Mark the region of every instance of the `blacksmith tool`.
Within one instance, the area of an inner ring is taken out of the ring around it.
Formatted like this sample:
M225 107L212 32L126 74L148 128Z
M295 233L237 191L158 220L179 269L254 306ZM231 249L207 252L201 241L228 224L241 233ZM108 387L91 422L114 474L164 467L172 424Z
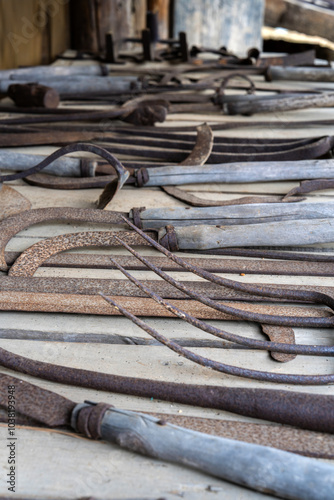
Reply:
M310 500L314 498L321 500L331 500L334 486L334 468L322 462L265 446L261 446L205 434L174 425L163 419L159 419L145 414L114 408L111 404L86 402L77 404L59 395L10 376L1 375L1 404L9 410L12 406L8 402L8 388L15 390L15 408L20 414L48 427L67 426L91 439L100 439L115 443L129 450L155 458L194 467L209 474L247 487L254 490L271 493L281 498L300 500Z

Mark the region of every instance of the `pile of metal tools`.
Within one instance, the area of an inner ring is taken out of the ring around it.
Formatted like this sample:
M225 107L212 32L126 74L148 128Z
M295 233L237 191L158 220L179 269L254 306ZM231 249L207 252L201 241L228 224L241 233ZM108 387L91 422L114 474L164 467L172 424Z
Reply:
M297 356L310 356L310 360L334 356L334 346L316 342L301 344L296 341L295 328L326 329L334 328L334 287L324 285L247 283L226 278L224 274L334 277L334 254L313 246L334 243L334 202L310 202L304 195L334 187L334 136L257 138L232 137L224 132L244 126L251 130L269 125L249 115L334 106L334 93L321 82L334 82L334 70L326 64L315 64L315 51L279 57L262 57L254 48L242 59L222 48L189 47L184 32L176 40L155 40L150 30L144 30L140 39L116 41L108 33L105 54L77 54L78 61L65 59L53 66L0 71L0 89L3 99L0 108L0 310L106 315L111 317L122 315L146 332L150 338L131 337L131 344L162 345L203 368L260 382L315 386L334 384L334 374L304 374L254 369L214 360L199 353L198 348L263 350L270 354L272 363L293 363ZM0 366L23 374L64 384L227 411L284 425L262 426L267 437L256 434L254 424L156 415L147 416L89 402L79 404L21 380L17 415L23 425L70 428L90 438L108 440L143 454L193 466L221 478L284 498L310 499L316 490L319 499L331 499L333 490L333 467L301 456L334 459L334 396L293 391L187 384L107 374L31 359L0 348ZM54 207L36 208L15 187L15 182L45 189L76 190L97 189L96 205L89 208ZM209 200L193 194L186 186L244 184L274 181L297 181L301 184L280 195L249 195L229 200ZM56 222L93 224L90 231L72 231L43 239L20 252L6 249L19 233L36 225ZM176 318L211 336L207 339L168 338L151 326L145 317ZM160 189L176 206L134 207L128 211L117 210L117 201L126 189L137 190L144 206L148 188ZM119 270L124 279L75 278L34 276L43 267ZM256 324L265 340L222 330L221 321L244 321ZM0 373L0 410L6 407L6 387L17 382L16 378ZM117 248L117 255L64 252L88 247ZM181 113L186 118L195 113L202 125L173 125ZM303 127L334 126L334 119L303 121ZM295 121L270 119L270 127L294 129ZM122 44L131 41L143 50L132 55L121 53ZM100 334L94 342L121 344L121 337ZM177 280L173 276L174 271L194 274L198 279ZM249 468L256 462L265 479L258 480ZM38 339L38 332L21 331L22 338ZM11 338L10 329L0 328L0 338ZM55 148L51 154L41 153L40 145ZM136 271L146 272L150 279L137 279ZM151 250L149 257L134 246ZM200 446L204 459L194 457ZM185 444L181 454L178 438ZM107 230L93 230L103 224ZM237 121L230 115L243 115ZM275 84L283 79L285 87Z

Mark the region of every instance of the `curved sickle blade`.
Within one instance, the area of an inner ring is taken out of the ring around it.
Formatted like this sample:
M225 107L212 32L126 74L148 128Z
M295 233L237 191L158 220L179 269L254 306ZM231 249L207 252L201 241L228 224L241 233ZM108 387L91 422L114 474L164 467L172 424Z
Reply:
M203 165L207 160L212 152L213 142L213 134L211 128L205 123L197 127L197 136L195 145L193 150L188 157L179 164L180 166ZM102 209L106 208L109 203L121 187L116 188L115 181L111 181L104 189L97 203L97 208Z
M212 130L209 125L205 123L197 127L197 136L195 145L193 150L186 159L179 163L180 166L205 165L204 164L207 160L211 154L213 146L213 141L214 139Z

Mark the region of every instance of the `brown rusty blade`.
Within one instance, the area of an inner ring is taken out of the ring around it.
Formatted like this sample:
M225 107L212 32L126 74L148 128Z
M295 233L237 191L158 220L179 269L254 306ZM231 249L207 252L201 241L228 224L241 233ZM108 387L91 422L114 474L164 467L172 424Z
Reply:
M161 186L162 190L171 196L186 203L191 206L200 207L225 206L246 204L269 203L292 202L299 202L305 200L305 198L299 197L290 197L286 199L281 196L267 196L263 197L259 196L248 196L235 199L222 201L218 200L211 200L198 197L194 195L187 191L178 188L174 186Z
M35 272L46 259L53 255L66 250L91 246L96 247L107 247L120 246L115 237L116 231L92 231L88 232L68 233L43 240L33 245L20 255L8 272L9 276L32 276ZM151 246L146 242L143 243L143 239L135 233L122 231L122 236L129 244Z
M15 189L6 185L0 185L0 221L5 218L19 213L31 209L31 202L27 198L22 195Z
M334 459L334 436L329 434L307 431L285 426L270 425L249 423L232 420L213 419L197 417L164 414L160 413L148 413L167 422L212 435L222 436L229 439L233 439L260 445L273 447L306 456L318 458Z
M26 146L55 144L60 145L66 145L75 142L92 140L97 136L96 132L83 131L77 132L68 132L54 131L50 132L46 132L16 133L2 133L0 136L0 147L13 147Z
M211 154L213 145L213 134L211 128L206 124L202 124L196 128L197 132L196 142L193 150L186 159L179 163L180 166L197 165L203 165ZM98 208L102 209L106 208L108 210L108 205L112 198L112 191L113 193L112 183L106 185L99 199L97 204Z
M272 342L283 343L295 344L295 335L293 329L288 327L275 326L271 325L266 325L262 324L261 326L264 333L269 337ZM296 355L292 354L288 354L275 352L270 352L271 357L277 361L282 362L287 362L292 360L296 358Z
M103 212L99 210L92 209L62 208L50 208L45 208L28 210L19 214L7 218L0 223L0 271L7 271L8 267L5 258L5 248L8 242L19 232L35 224L51 221L76 221L101 224L118 225L123 225L121 218L121 213L113 212Z
M213 144L213 134L211 128L206 124L202 124L196 128L197 132L197 136L195 145L193 150L186 159L182 161L179 165L181 166L202 165L206 162L210 155L212 150Z
M326 262L298 261L277 261L241 259L192 258L188 257L187 261L204 269L213 273L244 274L282 275L293 276L334 276L334 258L330 261ZM87 268L92 269L116 269L115 265L110 261L110 255L75 253L77 254L68 253L70 254L59 254L52 256L42 263L41 267ZM126 269L131 270L147 270L147 267L135 258L131 256L119 255L116 261ZM159 267L164 271L180 271L180 266L167 258L151 256L149 261ZM21 252L5 252L5 260L10 267L19 256ZM181 272L189 272L186 268ZM284 259L284 255L279 258Z
M115 175L106 175L94 177L84 177L80 178L74 177L63 177L45 174L34 174L24 179L28 184L54 189L65 189L63 190L78 189L103 188L107 184L117 179Z
M212 435L222 436L227 438L281 449L307 456L330 459L334 457L334 436L330 434L297 429L289 426L261 424L227 420L147 412L143 412L162 421ZM15 406L16 414L16 423L20 425L45 426L49 427L70 426L70 419L75 403L58 394L44 389L12 376L0 374L0 406L7 409L2 416L0 412L0 421L8 422L8 387L15 387L15 394L17 401Z
M120 312L106 304L100 296L92 295L80 295L61 293L35 293L12 291L0 291L0 310L7 311L58 312L80 314L89 314L119 316ZM233 307L237 306L239 310L263 314L291 317L296 316L306 318L310 316L327 320L323 327L333 328L332 316L329 310L321 308L277 305L259 304L240 302L225 302L217 301L217 303ZM148 298L136 297L113 296L114 300L132 313L137 316L162 317L176 317L173 313L169 312L162 306L157 305L154 300ZM183 300L169 299L170 303L182 309L189 314L202 319L214 319L231 321L241 321L233 315L215 310L194 300Z
M9 400L9 387L13 387L14 403L14 414L17 412L34 420L44 424L50 427L69 425L71 414L76 404L73 402L57 394L8 375L0 374L0 406L8 408L11 400Z
M0 291L11 291L35 293L60 293L80 295L96 295L101 292L111 295L127 296L132 297L146 297L147 295L128 280L123 279L93 278L77 278L55 277L28 277L22 274L15 276L11 271L8 276L4 276L0 277ZM286 302L285 299L261 297L254 295L245 293L226 287L203 281L191 281L179 280L178 283L182 286L189 287L195 287L197 292L203 296L216 300L234 300L250 302L265 302L276 303L281 301ZM144 279L140 282L145 286L147 286L164 298L183 299L187 298L187 295L167 282L160 280ZM334 295L334 287L314 286L302 285L298 286L288 285L271 285L272 288L287 289L307 290L311 289L315 291ZM30 263L27 263L27 274L29 271ZM119 265L119 260L117 257L117 262Z
M314 180L310 180L302 181L299 186L292 189L284 196L284 200L288 200L289 198L298 194L306 194L311 192L330 189L334 189L334 179L316 179Z

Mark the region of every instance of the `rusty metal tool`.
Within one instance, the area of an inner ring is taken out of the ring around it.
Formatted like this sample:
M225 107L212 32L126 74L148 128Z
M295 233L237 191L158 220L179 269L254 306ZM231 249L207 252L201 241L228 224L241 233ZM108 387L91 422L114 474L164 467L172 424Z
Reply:
M13 84L9 86L8 91L8 95L14 102L16 106L23 107L41 107L51 109L57 108L60 100L59 95L53 88L42 85L34 83L29 84Z
M0 221L10 216L30 209L31 207L31 202L17 191L13 188L5 185L0 184Z
M255 258L257 254L253 255L250 250L250 255L246 254L248 256L253 257L253 260L247 259L238 259L193 258L187 257L187 261L204 269L213 273L244 274L278 275L297 276L334 276L334 256L320 256L325 259L317 261L318 255L293 254L290 260L285 260L289 253L280 252L278 258L284 262L279 262L272 260L267 260L263 257L257 260ZM66 254L57 254L49 258L45 261L41 263L41 267L83 268L94 269L115 269L109 255L78 253L74 255L70 253ZM117 257L117 262L121 264L126 270L146 270L146 266L139 261L135 257L122 255ZM170 260L163 257L156 257L150 256L150 262L159 267L164 271L176 271L180 270L180 266ZM12 266L19 256L21 252L5 252L5 260L8 266ZM306 262L296 259L301 258L306 256ZM274 258L275 254L271 256L270 252L267 257ZM233 248L229 252L233 254ZM239 255L237 249L235 254ZM182 271L187 272L187 268ZM228 254L229 250L225 252Z
M168 102L159 100L157 102L152 101L146 102L142 102L136 106L119 107L108 111L76 111L72 113L66 113L42 114L38 116L33 115L23 116L19 118L5 118L0 120L0 125L17 125L28 124L32 125L44 123L71 122L106 120L118 119L136 125L152 126L157 122L163 122L167 115ZM85 129L87 132L87 125ZM0 89L1 92L1 84Z
M332 308L334 304L334 299L329 295L317 293L319 292L290 290L274 290L270 287L245 284L214 275L188 263L184 260L174 254L155 241L128 220L127 224L131 227L149 243L158 250L175 262L201 277L215 283L248 293L254 293L254 295L280 298L284 298L288 300L293 300L309 301L317 303L322 303ZM116 236L120 243L139 259L155 272L175 286L183 291L192 298L215 309L238 314L236 310L233 312L232 310L216 304L214 302L204 298L199 294L191 290L187 290L169 276L162 272L132 249L129 245ZM261 315L240 313L242 318L263 323L285 326L291 326L288 318L274 318L269 316L260 318ZM174 234L169 233L171 240ZM139 286L135 279L133 282ZM319 322L315 321L314 326ZM149 292L145 289L145 293Z
M160 381L115 375L74 368L33 360L0 348L0 364L9 369L42 379L73 386L83 387L98 390L168 401L176 403L222 410L250 417L257 418L319 432L334 433L333 420L333 396L289 391L205 385L188 384Z
M271 448L213 436L183 428L145 414L117 409L109 404L88 402L77 404L54 393L9 376L1 375L2 386L1 395L2 402L9 410L8 395L8 388L14 389L18 402L15 406L24 415L31 417L47 426L67 425L76 431L91 439L101 439L118 444L127 449L156 458L191 466L215 476L260 491L270 491L281 498L309 500L316 491L318 500L329 500L334 483L333 467L308 458ZM261 472L261 477L254 473L254 463ZM198 448L202 453L198 459Z
M35 209L29 210L22 212L18 215L14 215L7 218L0 222L0 270L5 271L8 269L5 259L4 251L7 244L18 232L35 224L48 221L72 221L89 222L101 224L118 225L123 225L123 221L121 218L122 212L117 212L103 211L95 209L57 208L47 207L49 208ZM107 238L109 233L105 233L105 238ZM137 238L138 242L142 239ZM135 242L136 238L131 241ZM112 240L112 235L109 236Z
M247 196L230 200L212 200L198 197L185 190L179 189L174 186L161 186L161 189L169 195L191 206L198 207L228 206L235 205L270 203L295 202L305 201L305 198L293 196L285 196L282 201L282 196ZM333 185L334 187L334 180Z
M3 182L17 179L21 179L31 174L37 173L62 156L72 152L83 151L99 155L113 167L117 175L117 180L114 181L110 187L110 191L114 197L129 177L129 173L117 159L112 154L100 147L92 144L78 143L61 148L50 155L35 166L27 169L27 170L13 174L5 175L0 175L0 182ZM91 162L88 162L87 167L92 167Z
M334 437L329 434L303 430L291 427L275 425L257 424L236 421L208 418L195 417L180 415L156 413L157 412L144 412L144 413L165 421L169 423L208 434L265 446L271 447L314 458L334 459L333 446ZM17 411L16 418L16 425L24 428L25 426L34 427L36 431L41 430L45 431L45 424L27 415L20 415ZM7 409L1 410L0 406L0 419L6 424L7 413ZM67 431L64 427L61 432L66 433ZM3 496L0 500L6 500ZM69 431L67 435L71 435Z
M285 195L283 199L286 200L298 194L306 194L311 192L330 189L334 189L334 179L315 179L310 181L302 181L299 187L294 188Z

